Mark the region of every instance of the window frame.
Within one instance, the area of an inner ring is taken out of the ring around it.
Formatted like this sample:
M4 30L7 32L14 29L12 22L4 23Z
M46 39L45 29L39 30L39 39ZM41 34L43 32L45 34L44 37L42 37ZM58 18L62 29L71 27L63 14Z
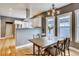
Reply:
M54 19L54 38L55 36L55 17L53 16L48 16L50 17L46 17L46 37L48 34L48 18L50 18Z
M70 17L70 41L72 41L72 12L68 12L68 13L61 14L57 16L57 23L58 27L57 25L58 30L57 28L57 33L60 33L59 31L60 31L59 27L59 23L58 22L59 18L64 17L69 15ZM59 34L58 35L59 38Z
M79 43L79 41L77 39L77 17L79 13L79 9L78 9L74 11L75 13L75 42L78 43Z

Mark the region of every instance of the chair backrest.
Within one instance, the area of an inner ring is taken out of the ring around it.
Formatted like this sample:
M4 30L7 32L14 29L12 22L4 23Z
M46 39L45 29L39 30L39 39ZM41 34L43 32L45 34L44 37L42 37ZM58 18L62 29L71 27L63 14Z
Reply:
M58 49L65 49L66 45L66 39L62 39L64 40L60 40L57 42L57 46L60 48Z
M63 49L68 49L70 45L70 38L65 38L65 39L58 41L57 46L60 47L65 48Z
M33 35L33 38L40 38L40 34L35 34L37 35Z
M66 48L68 49L70 45L70 38L66 38Z

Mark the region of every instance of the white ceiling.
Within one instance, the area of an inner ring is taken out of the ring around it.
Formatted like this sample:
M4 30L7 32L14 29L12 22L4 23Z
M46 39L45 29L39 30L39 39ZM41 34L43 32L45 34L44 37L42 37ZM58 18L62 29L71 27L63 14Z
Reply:
M0 3L0 15L13 17L24 18L26 18L26 8L29 8L30 9L30 13L31 15L29 16L33 17L32 16L42 12L50 9L52 4L53 3ZM59 8L66 5L71 4L69 3L55 3L55 7L58 8Z

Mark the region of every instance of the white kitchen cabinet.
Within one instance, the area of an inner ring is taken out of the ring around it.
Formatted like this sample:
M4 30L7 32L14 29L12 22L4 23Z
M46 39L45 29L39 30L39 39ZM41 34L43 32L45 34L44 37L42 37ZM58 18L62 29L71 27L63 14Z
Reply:
M41 27L41 16L39 16L33 19L32 20L32 26L35 27Z

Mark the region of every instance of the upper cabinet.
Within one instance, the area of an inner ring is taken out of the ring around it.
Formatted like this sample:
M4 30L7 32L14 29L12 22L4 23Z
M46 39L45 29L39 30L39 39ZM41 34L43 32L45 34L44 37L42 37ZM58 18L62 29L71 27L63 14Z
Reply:
M39 16L33 19L32 20L32 26L35 27L41 27L41 16Z

